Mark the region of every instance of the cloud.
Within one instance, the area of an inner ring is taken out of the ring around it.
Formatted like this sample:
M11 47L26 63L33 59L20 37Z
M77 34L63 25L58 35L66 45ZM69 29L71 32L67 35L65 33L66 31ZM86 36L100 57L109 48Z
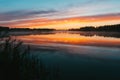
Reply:
M118 11L117 6L110 3L109 0L87 0L82 3L75 3L75 4L71 6L71 5L67 7L64 7L64 9L50 10L51 9L45 10L36 10L38 11L30 10L24 10L12 11L1 13L0 14L0 25L16 27L31 27L32 25L37 26L44 26L61 24L65 24L77 22L80 24L81 24L81 22L92 24L92 22L96 22L117 20L117 22L120 21L120 11Z
M81 3L75 3L74 5L63 8L65 9L51 10L41 10L35 11L29 10L31 11L27 10L23 10L13 11L8 12L0 13L0 23L11 22L24 20L38 18L56 19L69 18L73 17L86 16L98 15L103 14L114 13L112 12L117 13L118 11L119 10L114 11L114 9L112 9L117 7L112 4L107 4L105 3L109 1L107 0L86 0Z
M20 19L31 18L32 18L37 15L41 15L45 14L43 15L53 13L57 11L53 10L47 10L33 11L29 11L21 10L19 11L12 11L8 12L0 13L0 21L7 21Z
M65 25L67 26L68 24L68 28L71 24L74 28L74 26L82 26L83 24L85 25L89 25L89 24L91 25L95 23L102 23L106 24L103 22L107 22L106 25L109 21L109 23L114 21L113 25L114 23L118 23L119 20L120 22L120 13L113 13L111 14L98 15L90 16L82 16L67 18L69 17L65 18L61 18L57 19L58 18L54 19L40 18L36 18L29 20L29 19L17 21L8 22L4 23L2 23L0 24L4 26L19 27L27 27L31 28L35 27L33 28L38 27L43 27L52 25L51 26L51 27L57 25L60 27L60 26ZM75 25L72 25L73 24Z

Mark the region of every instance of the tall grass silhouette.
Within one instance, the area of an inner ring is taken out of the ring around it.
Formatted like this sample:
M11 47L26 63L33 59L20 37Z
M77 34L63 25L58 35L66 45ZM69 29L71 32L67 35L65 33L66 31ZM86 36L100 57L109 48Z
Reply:
M37 58L32 54L30 52L30 46L25 46L21 41L17 40L13 40L10 38L3 40L5 42L0 42L0 80L58 80L59 76L58 77L59 72L58 68L54 69L54 71L52 71L48 70L42 60L43 59L39 59Z

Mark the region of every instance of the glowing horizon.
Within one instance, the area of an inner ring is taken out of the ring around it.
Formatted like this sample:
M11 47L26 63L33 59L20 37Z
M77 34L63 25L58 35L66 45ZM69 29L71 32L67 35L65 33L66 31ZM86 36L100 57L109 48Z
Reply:
M120 24L120 1L116 0L75 0L77 1L71 0L60 0L62 1L56 0L50 0L52 1L46 0L30 0L32 1L24 0L17 1L15 0L8 1L2 0L0 0L0 10L1 8L0 17L0 26L7 26L13 28L46 28L63 29L78 28L86 26L98 26L105 25ZM7 5L9 4L10 6Z

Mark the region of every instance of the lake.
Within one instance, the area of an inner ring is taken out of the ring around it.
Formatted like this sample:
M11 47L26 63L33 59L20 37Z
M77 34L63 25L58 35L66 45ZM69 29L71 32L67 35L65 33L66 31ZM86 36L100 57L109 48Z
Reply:
M54 32L50 32L44 33L46 32L41 33L37 32L11 32L10 34L12 38L17 39L23 41L25 45L30 45L31 47L31 53L42 60L48 67L58 66L60 69L60 80L80 80L80 79L84 80L88 80L92 79L97 80L116 80L120 79L120 33L114 32L86 32L60 31L56 31Z

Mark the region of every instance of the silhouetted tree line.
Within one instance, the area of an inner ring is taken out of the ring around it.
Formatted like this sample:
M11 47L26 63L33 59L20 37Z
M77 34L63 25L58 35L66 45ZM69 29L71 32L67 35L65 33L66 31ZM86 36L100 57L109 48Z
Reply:
M7 37L8 36L9 28L10 27L4 27L0 26L0 38L3 37Z
M54 31L56 29L43 28L29 29L31 28L12 28L1 26L0 27L0 31Z
M95 27L89 26L91 27L85 27L79 29L82 31L95 31L97 29Z
M10 31L31 31L31 29L27 28L10 28Z
M35 29L25 28L11 28L10 31L54 31L56 29L52 29L42 28Z
M114 32L120 32L120 24L115 24L117 25L106 25L97 27L91 26L81 27L83 28L77 29L68 29L71 31L101 31Z
M116 24L118 25L109 25L101 26L95 29L97 29L97 31L115 31L119 32L120 30L120 24Z
M0 31L8 31L9 29L9 27L4 27L0 26Z

